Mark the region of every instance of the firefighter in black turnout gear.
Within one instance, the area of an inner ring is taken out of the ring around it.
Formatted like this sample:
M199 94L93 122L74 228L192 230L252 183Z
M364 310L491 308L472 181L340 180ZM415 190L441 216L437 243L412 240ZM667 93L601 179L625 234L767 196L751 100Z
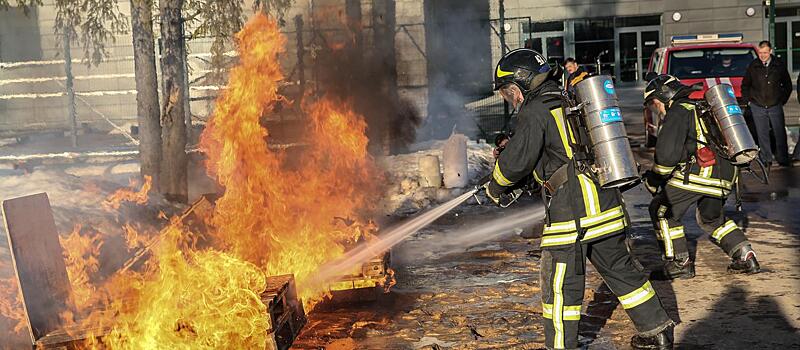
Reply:
M589 259L618 298L640 333L632 339L632 346L637 349L672 349L671 334L673 322L668 316L647 277L635 268L625 244L625 230L628 224L618 190L602 189L591 175L577 169L571 142L575 140L575 129L566 118L562 92L558 82L557 73L551 69L542 55L530 49L518 49L508 53L499 62L494 73L495 88L518 112L518 122L515 134L495 164L491 180L485 186L487 196L498 204L502 203L504 194L516 183L530 174L546 189L550 198L547 204L547 219L542 238L541 282L546 347L550 349L579 348L578 328L585 285L585 258Z
M738 168L715 151L708 119L702 118L696 104L687 97L693 90L671 75L660 75L649 82L644 92L645 104L655 115L666 115L659 132L655 152L655 163L653 169L645 173L644 179L646 188L655 195L649 209L659 243L663 249L666 262L663 271L655 273L666 279L695 277L694 264L689 255L682 218L690 207L696 203L696 219L699 226L708 233L712 242L724 250L733 259L727 271L734 273L757 273L760 269L755 254L743 232L734 221L726 218L724 214L724 205L738 177Z

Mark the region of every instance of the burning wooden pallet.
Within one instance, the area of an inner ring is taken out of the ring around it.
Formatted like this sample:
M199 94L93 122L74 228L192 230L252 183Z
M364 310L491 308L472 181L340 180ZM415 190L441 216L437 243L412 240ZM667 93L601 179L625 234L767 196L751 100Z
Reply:
M109 327L67 327L59 315L68 310L69 301L72 291L64 260L60 259L63 249L60 245L48 197L45 193L3 201L2 205L12 258L23 301L24 310L33 347L38 350L58 350L79 349L86 341L93 340L102 344L102 337L110 333ZM287 350L306 322L303 306L298 297L293 275L267 277L265 289L260 298L268 308L271 328L266 330L269 334L266 350ZM203 215L211 206L210 201L204 198L190 208L180 219L187 225L199 225ZM139 258L147 252L140 252Z
M271 321L271 328L268 332L269 336L267 340L267 350L284 350L289 348L307 321L304 311L303 305L297 297L296 288L293 275L284 275L278 276L268 277L266 289L261 295L262 302L267 306Z
M382 294L389 289L387 283L393 280L393 272L390 267L391 259L391 254L387 252L382 255L376 257L362 264L360 269L355 270L350 274L343 276L329 286L332 296L332 301L339 302L374 301Z

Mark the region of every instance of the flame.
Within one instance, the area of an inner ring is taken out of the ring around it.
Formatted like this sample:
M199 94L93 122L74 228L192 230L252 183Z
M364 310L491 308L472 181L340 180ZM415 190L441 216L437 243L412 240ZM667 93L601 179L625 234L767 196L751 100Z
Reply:
M91 348L116 349L224 349L265 348L270 321L266 308L259 295L265 288L266 278L263 272L254 265L226 253L214 250L195 250L191 246L190 234L175 219L161 234L161 240L156 247L144 273L130 273L118 274L107 284L110 303L105 313L94 313L85 320L87 324L111 327L110 333L103 337L102 345L89 343L83 345ZM113 286L124 286L114 290Z
M97 258L101 244L96 235L82 235L80 226L62 240L81 326L110 328L100 344L89 342L83 346L93 349L265 349L271 326L266 307L260 297L266 286L266 276L294 274L299 296L309 308L326 293L327 285L309 280L319 267L343 255L347 248L370 238L378 228L369 218L375 208L383 177L367 151L366 123L345 101L323 98L302 108L309 125L303 150L273 151L268 147L269 131L259 123L284 98L278 94L278 83L284 79L278 59L286 42L275 21L260 14L254 16L237 36L240 52L238 65L231 70L228 86L215 104L215 111L201 137L200 147L207 157L207 171L226 189L210 215L208 232L191 232L176 216L156 237L146 238L131 223L124 226L127 247L139 256L146 249L150 254L136 270L124 268L96 288L90 284L92 277L98 271ZM152 180L147 176L140 190L118 190L103 203L107 209L118 209L123 201L146 204ZM390 288L394 280L391 272L384 285Z
M12 275L6 277L0 278L0 316L1 316L15 323L13 330L14 333L21 334L27 328L27 324L24 312L16 276ZM0 271L13 271L11 267L4 261L0 260Z
M148 193L152 185L152 176L144 175L144 183L139 191L134 191L130 189L120 189L108 197L103 203L103 207L107 210L115 210L119 208L123 202L133 202L139 204L146 204L148 199ZM130 182L130 187L133 188L137 185L135 183L132 179Z
M72 289L72 303L77 310L83 310L90 306L97 289L91 282L91 278L99 269L99 258L100 250L103 244L100 235L96 233L82 235L81 230L82 226L76 223L72 232L65 237L58 237L63 250L64 258L68 276ZM72 319L72 315L68 315L64 318Z
M259 122L262 115L283 98L277 94L278 81L284 79L276 56L282 52L285 40L279 33L275 22L257 15L238 35L241 50L239 66L232 69L228 88L217 102L214 115L201 136L201 146L208 158L207 169L225 189L225 195L218 200L211 220L217 242L239 256L264 268L267 275L294 274L301 297L309 304L320 297L326 288L322 285L311 285L307 279L319 266L342 255L347 246L363 238L356 227L339 227L333 217L360 218L376 206L372 199L382 179L367 151L366 122L343 102L325 98L303 108L309 119L310 133L306 138L309 144L305 152L288 158L287 154L273 152L267 147L268 131Z

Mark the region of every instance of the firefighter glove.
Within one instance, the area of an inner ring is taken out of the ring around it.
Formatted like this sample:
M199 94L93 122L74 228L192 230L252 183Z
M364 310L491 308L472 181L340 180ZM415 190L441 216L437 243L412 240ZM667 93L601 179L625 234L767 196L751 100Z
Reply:
M663 186L666 180L660 175L648 169L642 176L644 185L647 190L653 195L656 195Z

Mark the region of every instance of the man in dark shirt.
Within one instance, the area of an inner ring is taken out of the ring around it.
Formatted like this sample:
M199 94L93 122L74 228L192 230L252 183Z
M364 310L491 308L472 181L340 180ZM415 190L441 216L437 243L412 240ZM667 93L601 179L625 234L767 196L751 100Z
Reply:
M770 130L773 131L776 143L776 153L774 157L780 166L790 166L784 116L783 106L789 99L792 89L792 83L785 64L773 55L773 51L769 41L761 41L758 46L758 57L747 68L741 87L743 99L748 103L751 109L761 153L761 158L768 166L774 160L770 144Z

